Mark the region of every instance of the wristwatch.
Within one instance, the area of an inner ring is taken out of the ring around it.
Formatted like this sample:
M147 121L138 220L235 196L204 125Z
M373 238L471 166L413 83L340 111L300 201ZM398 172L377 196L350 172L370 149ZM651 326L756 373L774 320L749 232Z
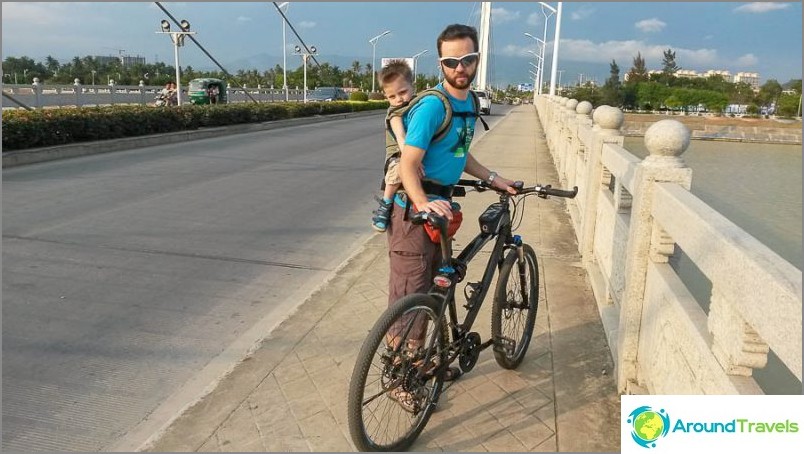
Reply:
M486 181L487 181L488 184L492 184L495 179L497 176L497 172L491 171Z

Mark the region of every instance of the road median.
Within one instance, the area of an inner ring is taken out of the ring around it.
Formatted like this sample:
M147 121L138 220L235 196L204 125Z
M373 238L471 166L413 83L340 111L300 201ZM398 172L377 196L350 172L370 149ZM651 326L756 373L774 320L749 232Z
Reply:
M229 135L256 132L288 127L305 125L319 122L364 117L385 115L385 109L378 110L322 115L258 123L243 124L194 130L108 140L76 143L61 145L4 152L2 156L2 167L7 168L61 159L134 149L139 148L198 140Z

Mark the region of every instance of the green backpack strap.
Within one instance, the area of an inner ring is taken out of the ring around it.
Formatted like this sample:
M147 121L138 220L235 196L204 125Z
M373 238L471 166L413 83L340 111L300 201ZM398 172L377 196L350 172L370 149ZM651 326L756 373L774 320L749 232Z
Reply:
M450 102L445 93L435 88L430 88L419 93L405 106L397 108L389 114L389 119L386 123L387 129L390 129L390 116L402 116L411 108L427 96L436 96L441 100L445 110L445 119L436 131L433 137L432 141L435 142L444 138L450 130L452 119L453 110Z

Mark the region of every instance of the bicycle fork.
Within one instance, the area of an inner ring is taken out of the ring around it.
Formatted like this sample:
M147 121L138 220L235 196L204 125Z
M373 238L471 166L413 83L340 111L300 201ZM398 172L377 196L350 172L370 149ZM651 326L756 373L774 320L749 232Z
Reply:
M517 254L517 267L519 278L522 301L518 308L527 307L528 305L528 293L526 271L527 264L525 258L523 243L520 235L513 235L513 243L516 248Z

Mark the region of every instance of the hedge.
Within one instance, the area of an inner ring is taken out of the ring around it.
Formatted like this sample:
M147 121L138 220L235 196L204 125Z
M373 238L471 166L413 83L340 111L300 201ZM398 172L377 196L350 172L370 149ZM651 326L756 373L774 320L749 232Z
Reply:
M80 142L113 139L229 125L262 122L301 117L382 109L389 107L387 102L344 102L284 103L264 103L209 105L185 105L180 108L156 107L134 105L53 109L25 110L4 110L2 114L2 152Z

